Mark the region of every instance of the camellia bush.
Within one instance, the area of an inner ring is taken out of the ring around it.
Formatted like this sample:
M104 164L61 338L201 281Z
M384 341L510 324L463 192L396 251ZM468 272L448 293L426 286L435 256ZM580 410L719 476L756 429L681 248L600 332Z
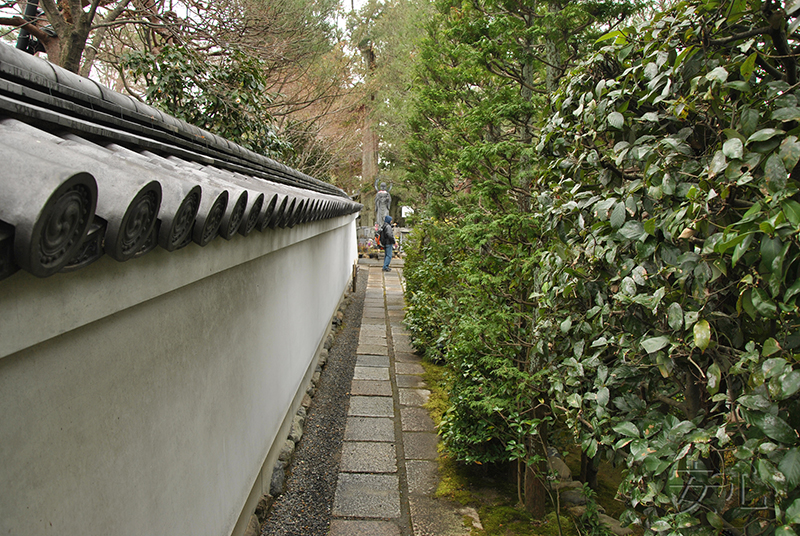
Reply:
M630 507L622 521L642 523L650 530L667 533L719 532L794 535L800 520L800 355L800 317L797 302L800 291L799 107L792 20L779 3L698 1L681 3L640 28L614 31L601 38L601 49L585 61L559 93L538 147L551 169L540 184L541 215L549 239L537 278L539 351L550 364L551 410L573 430L587 457L597 461L603 457L625 465L627 472L618 494Z
M457 233L446 254L434 248L408 263L409 320L421 346L435 348L453 368L456 381L443 427L444 439L460 461L538 461L530 445L553 442L553 434L566 429L579 444L589 468L605 460L626 469L617 497L629 506L621 521L664 534L731 534L795 536L800 524L800 320L797 301L800 297L800 93L795 55L798 4L754 1L691 0L660 13L642 25L607 32L551 98L552 112L539 133L536 156L521 160L533 171L529 203L503 213L500 190L489 190L473 177L470 201L480 209L461 206ZM417 269L433 271L445 287L425 283Z

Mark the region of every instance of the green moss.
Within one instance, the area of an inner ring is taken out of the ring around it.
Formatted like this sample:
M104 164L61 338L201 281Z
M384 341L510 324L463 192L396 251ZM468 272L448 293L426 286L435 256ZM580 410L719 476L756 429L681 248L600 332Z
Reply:
M449 402L448 397L450 390L450 383L448 379L446 367L423 361L422 365L425 371L423 378L432 393L429 400L424 407L428 409L434 424L438 427L444 413L447 410Z
M560 518L562 534L560 534L555 512L549 504L550 512L541 520L534 519L524 508L518 506L515 483L508 475L507 468L500 466L489 467L478 465L469 466L456 462L441 451L439 457L439 467L440 481L435 495L477 509L484 530L472 529L472 536L579 536L572 520L563 510ZM447 367L423 361L425 371L423 378L432 394L425 406L437 426L448 406L449 381ZM598 500L610 515L617 516L623 509L622 504L613 500L621 477L620 472L605 464L600 469L598 476L599 485ZM576 477L580 471L580 450L574 447L565 460ZM465 526L471 526L471 519L465 519Z

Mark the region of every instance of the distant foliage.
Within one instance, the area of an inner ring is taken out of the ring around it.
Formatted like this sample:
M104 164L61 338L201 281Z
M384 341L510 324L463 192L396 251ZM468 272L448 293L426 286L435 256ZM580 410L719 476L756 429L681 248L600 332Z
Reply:
M468 403L476 418L455 443L465 460L481 460L492 444L503 445L508 460L516 459L513 433L522 421L507 418L514 404L518 415L534 415L533 407L546 406L549 442L555 429L566 426L589 459L606 459L626 467L626 478L617 492L630 508L622 519L665 534L735 533L794 536L800 521L800 316L797 302L800 291L800 159L798 87L792 33L797 24L776 4L743 1L725 2L695 0L656 15L640 28L615 29L598 40L597 49L569 74L551 100L553 108L538 137L530 187L530 210L500 210L501 205L488 203L493 193L473 183L472 207L460 206L458 282L443 290L408 285L411 298L419 289L439 295L432 303L448 303L451 327L442 352L462 377L474 376L469 389L454 394L453 407ZM507 366L524 354L526 365L510 376ZM487 388L498 400L480 405ZM437 313L427 310L424 318L436 321ZM546 429L526 430L529 438ZM411 309L412 322L424 323Z
M167 44L156 53L141 51L129 51L124 56L122 64L136 81L140 79L145 83L147 101L180 119L203 128L261 154L277 155L288 148L276 135L269 107L273 99L267 91L266 70L259 59L235 49L231 50L216 61L209 61L186 47Z

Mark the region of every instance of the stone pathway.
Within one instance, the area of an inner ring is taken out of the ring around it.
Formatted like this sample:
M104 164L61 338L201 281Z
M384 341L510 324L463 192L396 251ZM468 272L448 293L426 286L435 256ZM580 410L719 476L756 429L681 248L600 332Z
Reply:
M421 377L424 371L411 346L409 335L401 323L404 312L402 267L384 273L379 265L370 265L347 420L329 536L453 536L468 535L472 529L463 521L466 515L479 524L475 512L433 497L438 483L437 449L438 439L433 422L423 405L431 394Z

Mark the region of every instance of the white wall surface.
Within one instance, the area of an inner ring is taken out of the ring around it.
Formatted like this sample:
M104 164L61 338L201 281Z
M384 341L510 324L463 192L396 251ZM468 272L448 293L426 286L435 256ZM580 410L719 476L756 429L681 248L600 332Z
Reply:
M227 535L233 530L274 441L292 405L324 335L350 277L357 256L354 215L225 241L219 239L203 249L194 245L172 253L159 250L123 264L105 258L82 270L41 280L20 271L0 284L0 535Z

